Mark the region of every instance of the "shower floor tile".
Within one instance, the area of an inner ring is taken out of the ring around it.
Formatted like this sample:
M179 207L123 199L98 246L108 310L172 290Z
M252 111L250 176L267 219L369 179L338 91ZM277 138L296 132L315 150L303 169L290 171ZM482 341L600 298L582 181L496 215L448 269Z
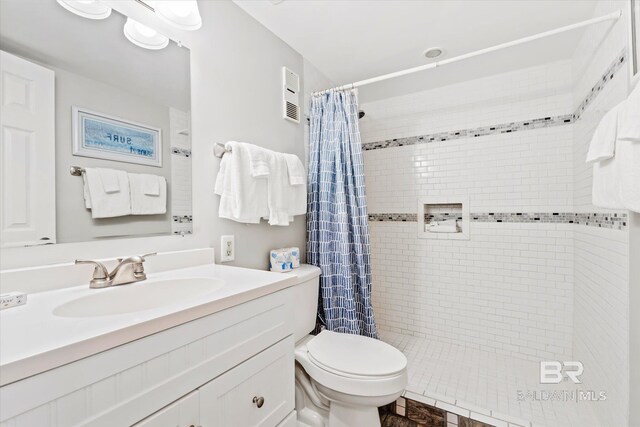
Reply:
M589 402L563 401L558 399L532 398L531 394L523 396L518 393L553 391L576 390L566 383L554 385L555 389L539 384L539 363L506 355L470 348L460 345L442 342L385 331L380 331L381 339L402 351L408 359L408 372L409 380L406 391L425 396L433 400L456 406L481 416L488 416L516 425L539 427L582 427L597 426Z

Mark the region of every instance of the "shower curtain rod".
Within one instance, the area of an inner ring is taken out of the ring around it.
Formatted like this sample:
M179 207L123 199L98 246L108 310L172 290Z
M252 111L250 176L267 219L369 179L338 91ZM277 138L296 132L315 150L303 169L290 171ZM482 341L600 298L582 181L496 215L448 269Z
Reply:
M342 90L354 88L386 80L438 67L488 53L540 39L573 30L610 20L618 20L621 16L623 11L619 10L618 11L605 15L576 23L533 35L497 45L428 64L407 69L363 80L321 91L315 92L314 95L322 94L332 90Z

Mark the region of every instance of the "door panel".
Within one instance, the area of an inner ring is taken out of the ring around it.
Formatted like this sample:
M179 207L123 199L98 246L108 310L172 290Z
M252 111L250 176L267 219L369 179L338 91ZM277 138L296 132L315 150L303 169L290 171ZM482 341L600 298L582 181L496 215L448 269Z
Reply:
M0 228L0 240L3 246L19 246L55 243L55 117L54 94L54 72L46 68L5 52L0 51Z

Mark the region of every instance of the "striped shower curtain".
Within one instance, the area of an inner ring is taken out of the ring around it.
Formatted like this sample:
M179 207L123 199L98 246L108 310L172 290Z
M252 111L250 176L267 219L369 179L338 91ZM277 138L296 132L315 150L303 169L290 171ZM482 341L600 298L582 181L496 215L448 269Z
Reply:
M364 180L363 160L358 122L357 92L353 89L349 91L335 91L313 96L311 100L307 227L307 262L321 268L318 321L332 331L362 335L378 338L371 301L371 278L369 233Z

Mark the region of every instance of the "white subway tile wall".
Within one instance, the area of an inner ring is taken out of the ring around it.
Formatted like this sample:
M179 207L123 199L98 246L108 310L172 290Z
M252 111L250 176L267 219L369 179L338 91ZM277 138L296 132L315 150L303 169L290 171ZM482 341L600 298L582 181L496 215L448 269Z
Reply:
M584 363L583 388L589 390L606 391L608 400L592 405L599 425L628 425L629 355L629 228L620 231L576 226L574 233L574 268L573 359ZM623 1L599 1L593 15L598 16L618 10L623 10L624 16L613 28L609 25L588 27L572 59L575 79L574 102L578 102L607 67L616 53L627 46L628 3ZM592 207L591 200L592 168L584 162L591 137L601 117L610 109L626 97L628 90L628 68L626 64L585 110L581 119L573 125L574 137L573 153L574 157L574 209L579 212L606 212L606 209Z
M564 358L571 354L573 259L573 228L569 224L471 223L470 241L419 240L416 223L388 222L371 222L374 294L377 321L381 329L464 344L477 348L539 360L543 358ZM471 212L571 212L573 207L573 189L572 124L518 132L364 151L369 213L415 213L417 199L427 196L469 196ZM572 112L571 71L569 60L462 83L448 87L362 105L367 114L360 124L363 142L481 126L563 114Z

